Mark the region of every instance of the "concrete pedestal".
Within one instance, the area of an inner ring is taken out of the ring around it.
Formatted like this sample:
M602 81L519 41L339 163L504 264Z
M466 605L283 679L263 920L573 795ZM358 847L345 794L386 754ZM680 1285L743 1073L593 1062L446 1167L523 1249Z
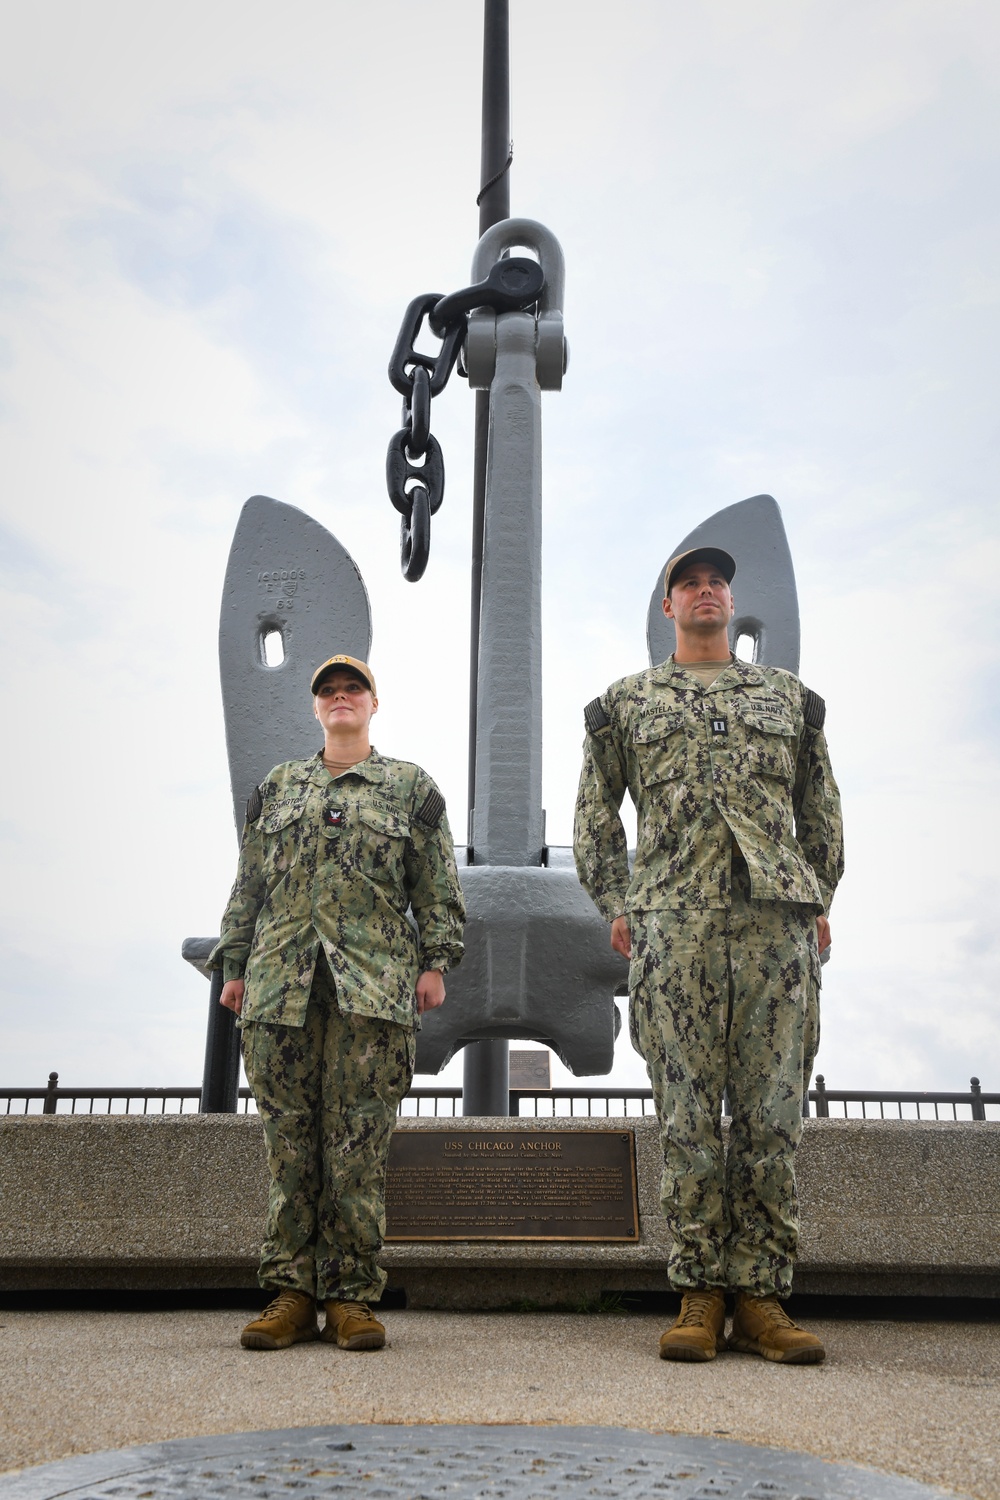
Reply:
M198 1289L253 1286L268 1180L260 1124L255 1117L215 1116L145 1117L31 1117L0 1120L0 1289ZM795 1287L802 1292L1000 1297L1000 1123L809 1120L798 1158L803 1236ZM391 1244L382 1253L392 1284L405 1289L409 1305L457 1309L591 1304L605 1292L666 1289L666 1237L658 1206L660 1153L654 1120L519 1120L519 1127L538 1130L631 1128L635 1131L641 1234L638 1244L504 1243ZM447 1129L448 1121L406 1119L399 1130ZM464 1120L461 1127L508 1130L504 1119Z

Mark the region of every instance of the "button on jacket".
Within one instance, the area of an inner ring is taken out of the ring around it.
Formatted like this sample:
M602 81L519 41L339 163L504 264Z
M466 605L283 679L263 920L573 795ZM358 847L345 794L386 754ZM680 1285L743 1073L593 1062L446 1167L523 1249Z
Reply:
M807 903L820 912L828 909L843 869L842 825L839 796L822 729L805 722L808 699L822 706L794 675L780 669L733 662L708 687L670 659L659 666L619 680L590 708L573 838L579 878L607 921L632 911L725 908L731 904L733 849L737 847L749 869L752 899ZM620 808L626 789L637 807L638 831L634 871L630 876Z
M247 984L240 1024L263 1022L303 1026L319 948L325 952L336 983L338 1006L344 1011L414 1027L415 986L419 971L452 967L460 961L465 910L444 803L432 779L413 763L385 758L372 749L370 757L335 779L322 764L322 756L282 764L270 772L244 831L237 876L209 965L223 968L225 979L244 977Z

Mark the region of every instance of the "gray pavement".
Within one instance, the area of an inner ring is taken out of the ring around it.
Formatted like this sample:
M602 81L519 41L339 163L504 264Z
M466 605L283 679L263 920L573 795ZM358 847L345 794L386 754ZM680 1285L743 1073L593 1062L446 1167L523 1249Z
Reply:
M233 1310L169 1312L0 1311L0 1468L5 1470L128 1445L273 1428L385 1423L590 1425L712 1437L809 1453L840 1463L861 1464L984 1500L1000 1500L1000 1322L915 1322L808 1319L828 1345L826 1364L789 1369L730 1353L705 1366L660 1362L656 1343L666 1319L652 1314L467 1314L399 1310L385 1314L391 1344L380 1353L348 1354L326 1345L308 1345L277 1353L247 1353L237 1346L243 1314Z

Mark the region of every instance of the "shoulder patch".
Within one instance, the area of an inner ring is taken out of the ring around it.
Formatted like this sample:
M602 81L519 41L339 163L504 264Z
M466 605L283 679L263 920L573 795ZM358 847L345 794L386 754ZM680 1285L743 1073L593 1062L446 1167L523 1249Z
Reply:
M445 810L445 800L436 788L428 792L416 813L416 818L427 827L434 828L438 827Z
M246 823L253 823L257 821L261 814L263 806L263 795L260 785L253 790L247 802L246 809Z
M588 732L594 734L607 727L610 721L599 696L587 704L584 710L585 725Z
M825 721L826 707L824 699L813 690L806 688L803 703L803 710L805 722L808 726L816 730L822 730Z

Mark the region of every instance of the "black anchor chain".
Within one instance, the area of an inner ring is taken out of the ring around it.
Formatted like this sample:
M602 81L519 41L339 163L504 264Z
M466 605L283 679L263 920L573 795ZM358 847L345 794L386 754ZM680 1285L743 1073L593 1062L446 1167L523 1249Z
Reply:
M401 516L401 568L407 581L418 581L425 571L429 556L431 516L441 507L444 491L444 464L440 445L430 431L431 400L444 389L466 341L468 313L483 306L499 313L524 310L536 302L545 284L540 264L528 258L508 257L495 263L485 281L444 297L437 293L418 296L407 307L389 364L389 381L403 397L402 426L389 441L386 462L386 482L390 501ZM441 343L436 356L417 351L415 345L425 321ZM459 373L466 374L460 362Z

